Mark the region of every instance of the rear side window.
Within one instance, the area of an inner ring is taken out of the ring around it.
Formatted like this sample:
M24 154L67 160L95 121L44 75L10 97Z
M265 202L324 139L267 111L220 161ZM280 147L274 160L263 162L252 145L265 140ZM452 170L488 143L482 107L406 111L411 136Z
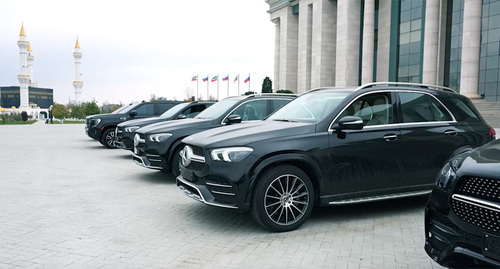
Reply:
M411 92L400 92L399 95L401 103L401 108L403 123L425 122L446 121L452 121L453 118L443 105L430 95L421 93Z
M477 122L481 121L479 117L476 113L476 110L471 107L472 105L473 107L472 102L465 102L464 100L456 98L449 101L451 102L453 106L451 109L453 109L453 112L458 121L467 122Z
M182 112L182 114L186 115L187 118L193 118L199 114L202 111L206 108L206 105L204 104L197 104L199 105L194 105L187 109Z

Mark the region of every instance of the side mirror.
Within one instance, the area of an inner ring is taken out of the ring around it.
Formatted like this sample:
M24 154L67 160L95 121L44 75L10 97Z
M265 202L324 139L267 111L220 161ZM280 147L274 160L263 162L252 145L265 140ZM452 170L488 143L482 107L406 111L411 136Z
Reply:
M232 124L234 124L241 123L242 119L240 115L234 114L226 118L225 123Z
M183 114L179 114L176 118L177 119L186 119L187 117L187 116Z
M137 111L135 110L131 110L129 113L129 114L131 117L135 117L137 115Z
M363 121L360 117L354 116L346 116L342 118L338 121L338 123L339 129L344 130L359 130L363 129L364 125Z

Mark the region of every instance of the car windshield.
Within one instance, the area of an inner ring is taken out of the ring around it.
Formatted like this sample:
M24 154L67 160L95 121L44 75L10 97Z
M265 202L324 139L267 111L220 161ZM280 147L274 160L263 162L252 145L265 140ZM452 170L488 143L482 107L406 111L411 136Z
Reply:
M123 114L130 112L128 111L131 111L135 106L136 108L135 104L132 104L126 107L118 113Z
M351 93L351 91L345 90L319 90L317 91L310 92L300 96L281 108L269 117L268 120L298 122L311 122L315 123L320 121L326 117L333 109L335 109L344 98Z
M168 118L173 116L177 113L181 111L183 109L191 103L187 102L186 103L182 103L178 104L175 106L169 109L162 114L159 116L163 118Z
M212 105L206 109L204 110L194 118L203 119L214 119L221 116L225 113L231 108L238 102L245 97L231 97L222 100Z
M112 112L110 113L113 114L117 114L121 112L123 110L129 106L131 105L124 105L126 106L122 106L118 108Z

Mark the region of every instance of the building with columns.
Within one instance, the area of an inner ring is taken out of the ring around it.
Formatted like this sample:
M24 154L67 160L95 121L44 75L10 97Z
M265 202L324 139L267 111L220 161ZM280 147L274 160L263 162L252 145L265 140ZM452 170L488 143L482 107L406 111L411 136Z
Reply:
M275 26L274 90L285 89L300 93L322 86L354 86L377 81L410 82L448 86L471 98L483 98L489 101L500 101L500 0L265 0L269 5L269 14Z

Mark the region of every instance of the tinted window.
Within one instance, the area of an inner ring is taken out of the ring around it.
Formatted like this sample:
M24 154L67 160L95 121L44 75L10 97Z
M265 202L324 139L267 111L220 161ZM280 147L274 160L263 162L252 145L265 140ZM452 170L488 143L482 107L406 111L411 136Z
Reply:
M346 108L342 114L339 118L346 116L357 116L362 118L365 126L369 126L389 124L393 123L393 109L389 93L377 93L363 96L358 99Z
M261 120L268 115L267 110L267 100L266 100L260 99L262 100L255 100L243 103L235 110L231 113L231 115L236 114L241 116L243 121Z
M158 106L158 114L160 114L168 110L177 104L173 103L159 103L157 104Z
M247 97L236 97L234 98L227 98L220 101L211 106L200 113L196 118L209 119L214 119L221 116L234 106L234 105L242 99Z
M186 107L186 106L190 104L187 101L186 103L182 103L178 104L170 109L169 109L159 116L162 117L168 118L173 116L180 111Z
M469 101L470 102L464 102L466 101L456 98L458 99L452 99L451 102L454 106L450 108L453 109L455 115L458 121L475 122L476 122L480 121L479 117L476 113L474 109L470 107L473 104Z
M151 104L146 104L140 105L140 106L136 108L137 116L153 116L154 114L154 104L153 104L149 103Z
M448 112L442 105L442 104L429 95L421 93L407 92L400 92L399 94L401 102L402 117L404 123L421 122L444 121L449 121L453 120L452 116Z
M194 105L187 109L182 112L187 118L193 118L199 114L202 111L206 108L206 105L204 104L197 104L199 105Z

